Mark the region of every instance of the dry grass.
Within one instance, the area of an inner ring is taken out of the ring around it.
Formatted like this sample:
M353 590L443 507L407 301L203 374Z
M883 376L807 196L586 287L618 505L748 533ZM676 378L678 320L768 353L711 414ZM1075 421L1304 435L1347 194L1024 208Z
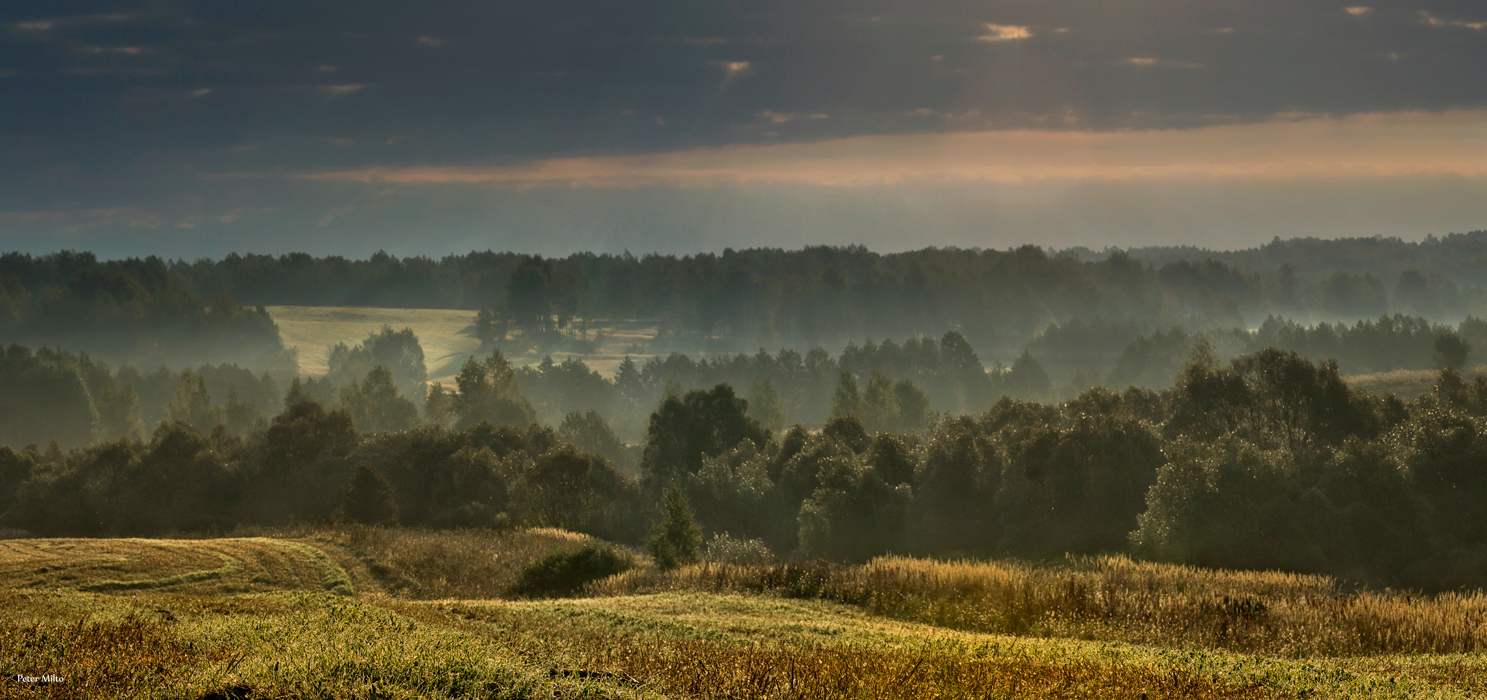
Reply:
M18 589L47 589L66 588L102 592L165 590L181 593L243 593L282 590L330 590L346 595L353 593L347 573L317 548L298 542L266 538L233 538L198 540L94 539L41 539L0 541L0 586Z
M271 306L266 308L278 325L285 347L297 347L300 373L319 376L327 373L328 347L343 342L355 346L386 324L397 330L412 328L423 348L430 381L441 381L448 387L465 359L479 351L480 342L473 334L475 311L436 309L404 309L369 307L327 307ZM595 341L592 351L581 356L589 366L607 376L612 374L627 354L640 363L657 352L653 347L658 330L652 323L627 321L606 322L588 327L588 337ZM535 350L508 353L508 358L517 366L539 363L547 352ZM554 360L559 362L576 353L553 352Z
M1411 399L1431 391L1439 376L1439 370L1398 370L1394 371L1343 376L1344 381L1352 388L1366 390L1378 395L1393 393L1403 399ZM1480 365L1462 372L1463 377L1469 382L1477 375L1487 374L1487 365Z
M339 529L320 531L320 537L343 545L363 558L372 572L389 592L408 598L422 599L506 597L526 566L554 552L577 549L590 540L588 536L549 528L503 531L475 530L429 531L359 526L352 526Z
M1136 562L1119 556L1082 559L1060 567L1042 567L1012 562L944 562L887 556L855 568L820 564L759 567L700 565L665 574L649 570L630 572L590 585L593 596L688 590L766 592L830 600L861 606L875 614L966 630L1033 636L1127 641L1132 643L1216 648L1289 657L1394 653L1457 653L1487 650L1487 597L1480 593L1420 596L1387 592L1344 594L1331 578L1270 572L1209 571L1192 567Z
M569 652L575 667L552 668L553 676L602 678L685 697L772 700L821 700L871 698L914 700L974 698L1161 698L1188 699L1270 697L1259 685L1234 686L1189 673L1135 667L1100 665L1086 661L1053 664L1025 658L979 659L956 655L904 652L878 649L808 646L787 648L743 647L696 641L672 641L596 635L581 639ZM531 656L537 663L552 657L539 653Z
M0 622L0 695L10 698L92 699L96 698L172 696L180 693L180 681L193 667L205 662L232 662L230 654L221 649L198 645L183 638L160 617L132 615L120 620L78 620L74 623L34 623ZM20 682L17 675L43 678L49 675L59 677L58 682Z

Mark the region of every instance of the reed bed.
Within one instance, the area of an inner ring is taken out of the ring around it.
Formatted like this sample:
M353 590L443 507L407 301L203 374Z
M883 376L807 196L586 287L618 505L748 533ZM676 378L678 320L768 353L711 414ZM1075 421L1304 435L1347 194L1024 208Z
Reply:
M1410 653L1461 653L1487 650L1487 596L1479 592L1424 596L1392 591L1349 593L1329 577L1270 572L1215 571L1186 566L1138 562L1119 556L1072 559L1059 567L1013 562L939 561L889 556L856 567L817 563L764 566L698 565L663 574L650 569L628 572L589 585L589 595L621 595L666 591L767 592L785 596L818 598L860 606L875 614L969 631L1212 648L1288 657Z

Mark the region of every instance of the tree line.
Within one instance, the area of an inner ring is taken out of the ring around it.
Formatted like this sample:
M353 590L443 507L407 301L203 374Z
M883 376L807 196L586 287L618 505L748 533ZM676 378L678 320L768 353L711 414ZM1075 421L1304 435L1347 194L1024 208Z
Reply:
M500 354L466 364L457 391L439 394L448 418L402 430L363 430L352 408L330 409L292 385L278 415L241 435L175 420L162 423L147 439L124 437L69 450L0 447L0 525L46 535L143 535L350 518L428 527L554 525L637 545L646 540L669 488L686 500L702 535L759 542L777 555L855 561L887 552L1040 558L1118 551L1198 565L1322 572L1379 585L1445 588L1479 584L1487 570L1487 472L1487 378L1465 379L1451 367L1441 371L1433 391L1409 402L1350 389L1333 362L1313 363L1294 352L1268 348L1222 363L1211 344L1198 340L1171 389L1091 389L1059 405L1003 397L983 413L959 416L929 415L918 428L884 421L885 406L905 404L896 384L873 376L855 398L840 375L831 418L820 430L768 428L759 408L726 384L665 397L650 413L635 473L616 467L614 436L597 414L571 413L556 430L531 422L535 410Z
M239 363L264 369L271 367L293 371L294 356L284 349L276 325L262 306L246 308L224 293L208 298L197 295L185 279L159 258L100 261L91 253L63 252L37 257L16 253L0 254L0 334L8 343L80 348L118 362L188 364L206 361Z

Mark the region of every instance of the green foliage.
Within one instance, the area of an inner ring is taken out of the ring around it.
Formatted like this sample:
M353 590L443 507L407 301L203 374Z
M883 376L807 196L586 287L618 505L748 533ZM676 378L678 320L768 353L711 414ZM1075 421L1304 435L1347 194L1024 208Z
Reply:
M737 397L729 385L719 385L710 391L692 391L679 398L668 398L651 417L646 446L642 458L642 470L653 491L700 470L704 457L717 456L747 439L762 447L767 440L767 432L747 412L747 402Z
M1451 368L1459 370L1466 365L1469 354L1472 348L1471 344L1459 334L1453 331L1441 331L1436 333L1432 346L1432 361L1437 369Z
M71 355L43 348L33 354L24 347L13 345L0 351L0 401L0 444L18 447L51 439L68 446L82 446L91 442L98 424L98 415L78 367L78 360Z
M663 495L662 518L655 523L655 533L648 545L648 549L658 567L663 571L670 570L699 561L702 542L702 534L695 521L691 510L681 489L676 484L666 488Z
M381 473L366 465L358 465L346 486L343 510L345 517L352 522L364 524L381 525L395 525L398 519L398 509L393 490Z
M392 372L386 365L377 365L368 372L363 380L341 389L341 404L359 430L365 432L397 431L412 428L418 421L418 409L411 401L399 394L398 387L394 384Z
M634 557L611 546L590 544L574 551L554 553L525 567L518 581L511 589L511 594L525 598L567 597L579 593L586 584L635 568Z
M213 405L203 375L186 369L181 373L174 396L166 406L164 419L169 422L178 422L190 425L200 432L209 433L221 420L219 413Z
M560 438L584 451L599 454L616 466L634 468L630 463L630 456L624 445L598 411L591 409L584 413L571 412L566 415L557 431Z
M453 402L450 395L439 381L430 384L425 400L423 412L425 422L442 427L448 427L453 418Z
M862 410L862 401L856 379L848 372L841 373L835 389L831 403L830 418L839 418L858 415Z
M379 331L371 334L361 344L349 348L344 342L329 348L327 377L333 385L344 387L356 385L375 368L381 366L389 370L392 382L402 396L421 397L427 393L427 372L423 350L411 327L396 331L384 324Z
M786 415L779 396L770 378L766 377L755 382L751 385L748 397L748 415L757 421L764 428L772 432L777 432L783 429L786 419Z
M535 409L520 391L515 374L509 363L499 350L495 350L484 362L471 358L464 364L456 378L458 391L453 401L457 427L464 428L486 421L496 425L512 425L523 427L535 421Z

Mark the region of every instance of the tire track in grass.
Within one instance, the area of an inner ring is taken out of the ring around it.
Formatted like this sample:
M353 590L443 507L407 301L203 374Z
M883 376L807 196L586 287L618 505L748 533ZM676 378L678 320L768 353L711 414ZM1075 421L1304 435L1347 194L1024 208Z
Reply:
M315 564L321 576L321 582L325 590L338 595L349 596L355 595L354 587L346 571L332 560L321 550L313 546L299 542L269 538L248 538L246 541L262 544L269 544L296 551L311 559Z
M223 566L216 569L194 571L163 578L131 580L107 580L88 583L75 586L79 590L97 592L132 590L145 590L216 579L236 573L242 569L242 560L222 552L181 542L162 540L131 539L126 541L137 544L152 545L158 547L174 547L197 553L211 554L223 562Z

